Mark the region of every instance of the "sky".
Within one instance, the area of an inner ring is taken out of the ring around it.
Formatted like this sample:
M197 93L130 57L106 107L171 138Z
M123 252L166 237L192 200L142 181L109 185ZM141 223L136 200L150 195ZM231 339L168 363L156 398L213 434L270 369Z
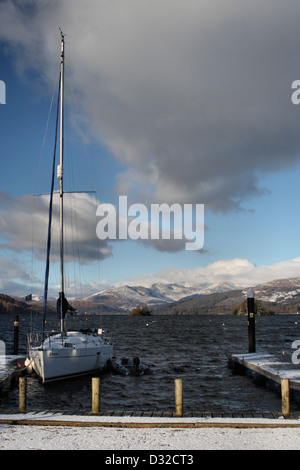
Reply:
M300 78L300 59L299 32L300 6L298 1L259 0L151 0L0 0L0 80L5 83L5 104L0 91L0 145L1 161L0 184L0 291L10 295L40 294L43 290L49 194L54 141L56 96L60 50L60 27L65 35L66 106L65 117L65 188L69 191L95 191L65 195L67 237L74 240L76 247L66 251L67 292L71 296L84 296L121 283L148 285L155 282L213 283L222 281L251 286L274 279L300 276L299 236L300 166L300 106L292 102L292 83ZM99 219L95 212L101 204L113 204L117 207L120 195L128 197L128 205L141 204L150 210L152 204L204 205L204 244L200 250L185 250L185 240L174 239L100 240L95 233ZM54 227L50 295L59 291L58 232ZM57 205L55 201L54 223L57 219Z

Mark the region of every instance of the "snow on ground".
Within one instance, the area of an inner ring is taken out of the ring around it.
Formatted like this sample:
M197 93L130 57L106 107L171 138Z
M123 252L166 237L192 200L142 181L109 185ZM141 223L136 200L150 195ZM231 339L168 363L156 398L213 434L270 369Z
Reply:
M107 418L94 416L41 416L31 417L27 414L23 415L0 415L1 422L0 427L0 450L113 450L117 451L134 450L166 451L177 450L183 451L204 450L300 450L300 420L268 419L229 419L225 418L219 419L192 418L188 419L149 418L111 417ZM52 420L81 422L81 426L75 426L55 425L47 426L38 421L43 419ZM134 423L138 425L146 423L168 424L172 423L179 427L126 427L126 423ZM5 424L5 420L22 419L31 420L32 425L12 424ZM180 422L183 425L188 423L192 424L199 423L208 425L216 424L212 427L180 427ZM250 426L245 428L227 426L234 423L238 425L242 423ZM99 423L97 427L87 425L95 421ZM117 427L107 427L108 422L113 424ZM216 425L222 423L222 428ZM260 426L253 428L253 424ZM265 427L270 425L279 427Z
M152 429L146 428L132 429L125 428L57 427L37 426L39 427L0 425L0 450L140 450L253 450L300 450L300 432L299 428L267 429L203 428L191 429L175 428Z

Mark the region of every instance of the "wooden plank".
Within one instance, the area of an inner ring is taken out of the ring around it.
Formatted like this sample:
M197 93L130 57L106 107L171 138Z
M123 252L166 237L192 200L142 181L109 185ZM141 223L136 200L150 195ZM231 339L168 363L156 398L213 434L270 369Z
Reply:
M289 379L285 378L284 378L282 379L281 380L281 385L282 405L282 413L284 417L289 417L290 413L290 386Z

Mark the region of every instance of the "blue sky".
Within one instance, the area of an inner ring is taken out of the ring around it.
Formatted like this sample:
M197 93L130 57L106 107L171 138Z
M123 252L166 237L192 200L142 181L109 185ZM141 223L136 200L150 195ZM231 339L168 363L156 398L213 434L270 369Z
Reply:
M148 283L157 281L216 282L228 279L254 285L277 277L299 277L300 108L291 103L291 83L300 77L300 50L290 47L298 33L297 16L300 6L291 0L284 5L268 1L258 2L259 16L251 1L240 3L230 0L211 6L209 2L188 0L183 8L180 0L153 2L128 0L126 10L122 2L88 1L88 9L80 1L40 2L26 0L0 3L0 79L6 83L6 105L0 105L1 142L0 211L1 231L0 242L0 290L8 294L21 295L41 289L44 272L44 234L46 219L40 214L48 208L42 199L33 210L32 193L49 191L54 122L51 118L44 148L43 142L51 98L58 71L60 46L59 26L66 31L67 106L66 117L66 168L72 178L72 190L95 190L97 195L77 200L80 214L78 246L82 249L84 276L67 267L70 278L69 293L75 296L75 278L82 277L84 295L121 282ZM133 202L148 205L153 202L205 204L205 244L201 251L178 250L172 240L162 246L153 241L98 241L96 235L96 207L99 202L115 203L124 194ZM57 273L51 276L51 292L57 289Z

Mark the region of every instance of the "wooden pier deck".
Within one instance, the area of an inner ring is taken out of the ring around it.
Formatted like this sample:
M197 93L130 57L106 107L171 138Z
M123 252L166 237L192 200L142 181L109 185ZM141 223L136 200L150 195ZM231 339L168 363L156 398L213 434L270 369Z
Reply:
M184 425L189 426L189 422L187 420L191 419L217 420L221 423L232 422L232 426L238 427L234 420L240 420L240 423L247 422L247 427L251 425L251 420L260 420L258 426L261 426L264 421L274 421L274 426L284 425L284 422L279 418L283 417L281 412L267 411L258 412L254 411L224 412L209 411L185 413L181 416L177 416L175 412L141 411L112 411L106 410L93 415L90 410L72 411L50 410L29 410L24 413L20 413L19 409L0 409L0 424L25 424L30 421L34 424L45 424L50 421L56 422L58 421L65 425L70 422L86 423L85 416L88 421L92 417L97 421L97 417L100 418L98 425L103 426L107 423L106 426L121 426L122 421L125 425L142 426L142 422L149 423L153 420L156 424L156 417L159 423L168 423L168 426L172 426L172 421L176 422L180 426ZM292 412L289 417L290 420L295 420L299 428L300 412ZM135 422L133 418L142 418L142 420ZM195 424L192 420L190 426L195 426Z
M229 365L237 371L248 374L256 380L264 381L266 386L275 390L280 390L282 379L288 379L290 384L291 398L295 401L300 401L300 365L293 364L290 357L283 355L273 355L266 353L254 352L256 353L236 354L232 354L229 359Z

